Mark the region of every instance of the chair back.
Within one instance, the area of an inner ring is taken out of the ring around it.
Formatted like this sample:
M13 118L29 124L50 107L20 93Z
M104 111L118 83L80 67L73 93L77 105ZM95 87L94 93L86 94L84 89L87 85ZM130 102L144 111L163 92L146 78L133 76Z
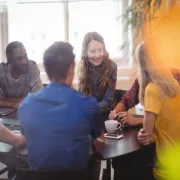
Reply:
M63 170L59 171L53 170L36 170L20 169L16 169L16 171L15 180L88 180L88 170Z
M44 89L48 84L43 84Z
M114 104L113 102L114 109L116 105L120 102L122 98L125 94L127 91L125 90L117 90L116 88L114 98Z

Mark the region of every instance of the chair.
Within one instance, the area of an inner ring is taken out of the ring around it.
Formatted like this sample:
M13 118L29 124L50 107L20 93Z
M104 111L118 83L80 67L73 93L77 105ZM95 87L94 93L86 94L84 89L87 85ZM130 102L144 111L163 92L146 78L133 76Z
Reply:
M120 102L122 98L127 91L125 90L117 90L116 88L115 93L113 106L113 110L114 109L116 105Z
M44 89L48 84L43 84Z
M20 169L11 169L7 167L0 171L0 174L2 174L7 171L8 171L8 176L10 180L88 180L89 176L89 172L88 169L78 170L38 170Z

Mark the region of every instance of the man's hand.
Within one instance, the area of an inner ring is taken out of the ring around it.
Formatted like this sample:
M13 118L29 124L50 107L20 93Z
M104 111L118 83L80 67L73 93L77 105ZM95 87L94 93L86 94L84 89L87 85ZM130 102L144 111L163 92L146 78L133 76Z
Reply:
M116 119L123 124L130 125L128 126L133 126L142 125L143 121L143 118L135 118L128 114L128 112L122 112L116 113L116 112L114 109L109 115L109 119L114 120L112 119Z
M136 119L138 118L134 118L130 115L129 114L128 112L118 112L120 113L116 114L116 117L120 123L121 122L124 126L124 124L131 126L139 125L138 124Z
M110 112L109 117L110 120L116 119L117 115L115 110L114 110Z
M144 129L140 129L139 133L138 134L138 138L139 142L143 145L148 145L153 143L154 141L153 135L149 133L146 133Z

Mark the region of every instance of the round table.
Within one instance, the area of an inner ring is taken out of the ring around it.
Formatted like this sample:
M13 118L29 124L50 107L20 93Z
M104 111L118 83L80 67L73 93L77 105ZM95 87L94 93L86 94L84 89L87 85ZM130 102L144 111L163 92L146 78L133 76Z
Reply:
M104 147L100 153L101 153L103 161L104 160L111 159L117 157L133 152L141 149L141 146L138 141L137 136L137 135L139 128L130 128L126 127L122 132L123 136L123 138L118 140L116 139L109 139L105 138L105 142ZM0 146L0 152L10 152L14 151L12 147L13 146L8 145L4 143L1 143ZM14 120L14 121L18 121L17 118L17 112L14 112L6 116L0 117L2 118ZM15 153L22 154L27 154L27 151L25 150L19 149L15 151L17 152Z
M125 128L122 133L123 134L123 138L118 140L116 139L109 139L105 138L105 144L103 150L101 151L102 157L104 160L110 159L124 155L141 149L141 145L139 143L137 138L137 134L139 130L139 128Z
M129 128L127 127L123 129L122 134L123 134L123 138L118 140L116 139L109 139L105 138L105 141L103 149L100 152L100 157L97 158L100 160L105 160L107 161L107 165L108 179L112 178L111 177L111 159L122 156L126 154L134 152L139 150L142 149L141 146L138 141L137 136L137 135L139 128ZM27 155L27 150L26 148L22 149L14 149L12 146L5 143L0 142L0 153L9 153L23 155ZM5 117L6 118L13 119L16 121L18 121L16 112L13 113Z
M101 160L106 160L107 179L108 180L112 179L111 178L111 160L117 157L118 157L137 151L141 149L141 145L139 143L137 138L137 134L139 130L139 128L124 128L123 132L122 130L123 138L118 140L116 139L109 139L105 138L105 143L103 148L101 152L100 151L101 157L100 161Z

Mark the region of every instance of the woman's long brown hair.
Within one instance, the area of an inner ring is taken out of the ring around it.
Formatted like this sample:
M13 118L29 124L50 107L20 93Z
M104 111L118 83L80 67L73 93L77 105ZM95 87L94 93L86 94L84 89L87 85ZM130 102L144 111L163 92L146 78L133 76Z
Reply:
M100 87L101 95L104 95L107 85L108 85L111 87L112 87L110 77L110 62L109 55L107 51L105 46L104 39L101 35L96 32L90 32L85 35L82 46L82 51L80 64L79 71L78 76L79 74L79 85L82 92L87 95L92 95L92 83L89 77L88 76L88 71L89 67L87 53L89 43L93 40L97 41L101 43L103 47L104 56L103 59L105 63L105 69L100 80Z

